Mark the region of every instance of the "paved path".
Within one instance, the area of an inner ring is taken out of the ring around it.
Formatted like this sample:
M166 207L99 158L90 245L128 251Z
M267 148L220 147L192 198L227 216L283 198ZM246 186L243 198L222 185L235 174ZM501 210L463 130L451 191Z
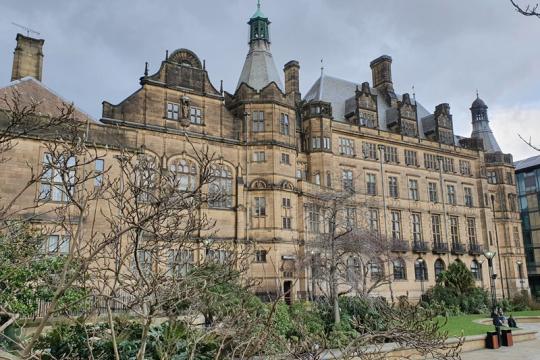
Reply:
M474 351L462 354L462 360L494 360L498 359L509 360L540 360L540 324L535 323L533 324L520 324L519 326L524 329L539 331L538 332L536 340L517 343L512 347L502 347L496 350L487 349Z

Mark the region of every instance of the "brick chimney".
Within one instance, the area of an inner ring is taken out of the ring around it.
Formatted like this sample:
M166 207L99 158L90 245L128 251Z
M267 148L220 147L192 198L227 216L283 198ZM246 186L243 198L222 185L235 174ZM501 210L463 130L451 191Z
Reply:
M25 36L19 33L16 37L17 45L14 51L13 63L11 81L16 80L29 76L41 81L42 79L42 75L43 55L42 48L44 43L44 39L36 39Z
M293 60L284 65L285 85L285 93L288 95L292 95L295 101L296 102L300 101L301 97L299 85L299 74L300 66L298 61Z

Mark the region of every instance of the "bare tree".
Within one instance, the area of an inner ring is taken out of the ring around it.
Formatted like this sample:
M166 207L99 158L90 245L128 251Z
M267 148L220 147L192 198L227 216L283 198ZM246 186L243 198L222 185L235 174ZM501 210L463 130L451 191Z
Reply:
M518 4L515 0L510 0L511 3L514 7L517 12L525 16L532 16L540 18L540 15L539 4L531 5L532 4L522 5Z
M376 229L371 229L367 221L368 203L360 200L358 195L348 189L341 191L330 189L309 194L309 204L306 205L308 230L312 233L306 243L308 251L304 265L312 267L311 274L316 287L312 292L318 290L327 296L333 308L335 324L340 322L339 306L338 297L347 294L361 296L365 296L382 286L391 284L392 274L386 270L396 256L391 251L392 243Z

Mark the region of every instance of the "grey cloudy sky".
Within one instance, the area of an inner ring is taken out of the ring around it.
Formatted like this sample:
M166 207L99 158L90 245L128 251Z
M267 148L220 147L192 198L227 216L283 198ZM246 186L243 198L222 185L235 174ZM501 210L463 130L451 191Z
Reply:
M272 21L272 49L278 68L293 58L301 62L301 91L306 92L320 74L320 59L324 57L325 73L356 82L371 81L369 62L383 53L393 56L393 75L396 92L410 92L415 85L417 99L431 112L438 103L447 102L451 105L457 135L471 135L469 108L477 88L489 107L491 124L503 151L512 153L519 159L537 154L518 140L517 133L533 136L540 144L540 47L538 43L540 32L540 19L519 16L506 0L262 0L263 11ZM100 117L102 100L118 103L138 88L138 79L143 73L145 60L149 62L151 71L156 71L167 50L184 47L193 50L206 62L210 77L216 87L223 78L225 90L233 92L247 52L247 21L255 10L256 0L34 0L2 0L0 7L0 86L9 82L17 29L10 22L25 24L40 31L45 41L44 83L96 118Z

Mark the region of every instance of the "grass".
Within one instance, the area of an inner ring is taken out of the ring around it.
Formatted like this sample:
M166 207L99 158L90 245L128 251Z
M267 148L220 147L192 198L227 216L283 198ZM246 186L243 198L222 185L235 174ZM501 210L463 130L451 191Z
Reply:
M489 317L486 315L481 314L479 315L466 315L449 317L447 323L442 328L442 330L447 331L450 337L456 337L462 335L462 332L465 336L485 334L488 331L493 331L494 327L491 325L482 325L474 322L474 320L480 319ZM531 310L529 311L525 311L509 313L507 315L511 314L515 317L522 316L540 316L540 310ZM519 318L518 321L518 327L519 325Z

